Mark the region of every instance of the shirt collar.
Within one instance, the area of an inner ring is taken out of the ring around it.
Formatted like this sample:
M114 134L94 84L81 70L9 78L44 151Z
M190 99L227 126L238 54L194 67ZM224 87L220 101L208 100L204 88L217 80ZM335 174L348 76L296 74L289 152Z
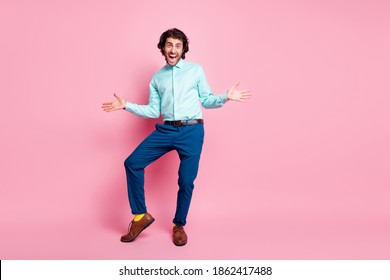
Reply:
M166 64L166 68L169 69L174 68L172 67L182 68L183 68L183 67L185 63L185 61L181 58L177 63L176 65L172 66L167 63Z

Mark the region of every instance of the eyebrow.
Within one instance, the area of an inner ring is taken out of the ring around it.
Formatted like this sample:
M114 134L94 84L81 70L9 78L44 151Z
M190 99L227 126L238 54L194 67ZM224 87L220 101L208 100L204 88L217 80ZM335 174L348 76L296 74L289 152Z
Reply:
M164 44L169 45L167 44L171 45L174 45L172 42L167 42ZM177 46L181 46L183 44L181 43L176 43L175 45Z

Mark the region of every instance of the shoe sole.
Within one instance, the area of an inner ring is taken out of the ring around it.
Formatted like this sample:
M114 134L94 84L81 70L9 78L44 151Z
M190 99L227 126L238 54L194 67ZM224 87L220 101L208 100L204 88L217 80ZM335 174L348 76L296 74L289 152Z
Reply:
M140 230L140 232L131 239L129 240L122 240L121 238L121 242L129 243L130 242L134 241L139 234L153 223L155 220L153 217L149 222L149 223L145 225L145 227Z
M175 244L173 245L179 246L183 246L187 244L187 242L183 243L178 243L172 242Z

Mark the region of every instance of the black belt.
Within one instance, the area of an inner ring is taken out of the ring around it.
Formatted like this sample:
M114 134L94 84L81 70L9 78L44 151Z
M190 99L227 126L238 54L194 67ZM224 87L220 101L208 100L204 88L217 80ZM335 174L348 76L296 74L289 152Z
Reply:
M203 119L196 119L194 120L184 120L168 121L164 121L164 124L175 126L184 126L189 125L202 124L204 123Z

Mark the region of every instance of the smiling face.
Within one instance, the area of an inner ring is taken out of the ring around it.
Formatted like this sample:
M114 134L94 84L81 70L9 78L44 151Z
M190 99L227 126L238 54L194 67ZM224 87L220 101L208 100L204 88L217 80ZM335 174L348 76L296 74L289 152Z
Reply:
M183 52L183 41L179 39L175 39L170 37L168 39L167 37L165 44L163 48L163 52L167 63L172 66L176 65L182 56Z

